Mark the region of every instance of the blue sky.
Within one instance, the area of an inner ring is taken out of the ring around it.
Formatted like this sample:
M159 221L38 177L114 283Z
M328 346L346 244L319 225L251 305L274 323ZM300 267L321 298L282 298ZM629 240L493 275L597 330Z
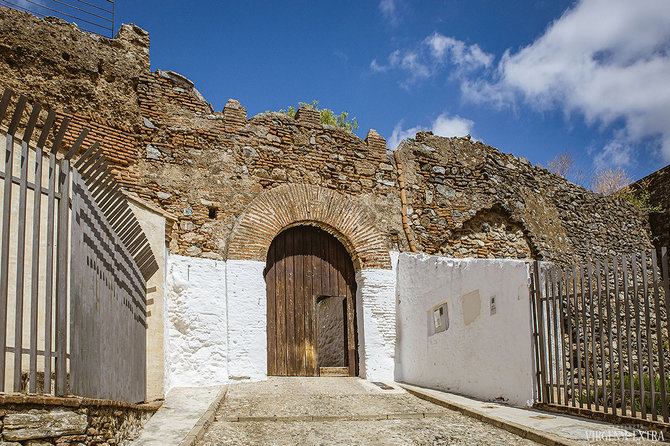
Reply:
M559 152L569 150L576 159L576 167L588 177L596 169L623 166L635 180L670 163L670 2L666 0L591 0L575 1L547 0L504 2L475 0L453 1L366 0L362 1L246 1L188 2L176 0L116 1L116 24L133 22L150 32L152 69L172 70L189 77L217 111L222 109L228 98L238 99L251 115L317 99L321 105L337 112L347 110L361 123L357 134L364 138L369 128L376 129L394 149L397 142L423 128L448 137L467 133L499 149L544 165Z

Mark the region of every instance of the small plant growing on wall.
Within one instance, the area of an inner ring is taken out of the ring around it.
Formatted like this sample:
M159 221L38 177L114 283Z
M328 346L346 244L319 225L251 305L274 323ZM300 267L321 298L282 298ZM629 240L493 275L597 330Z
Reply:
M639 210L645 213L656 213L664 211L659 204L652 204L651 196L649 190L649 180L646 180L636 183L635 188L631 187L626 187L615 193L619 194L624 199L630 202Z
M349 117L348 111L344 111L339 114L336 113L332 110L326 108L318 109L318 100L313 100L311 103L299 102L297 107L290 106L280 109L278 113L284 113L291 117L295 117L297 110L302 107L307 107L312 109L318 111L321 125L329 125L344 129L352 133L358 129L359 125L355 117Z

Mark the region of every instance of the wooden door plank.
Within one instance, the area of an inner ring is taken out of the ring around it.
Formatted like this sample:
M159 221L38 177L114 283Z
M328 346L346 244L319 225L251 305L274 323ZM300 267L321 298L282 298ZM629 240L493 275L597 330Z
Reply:
M268 252L266 277L267 309L267 349L268 375L277 375L276 338L277 333L276 324L276 303L275 299L276 289L276 279L275 275L276 267L275 260L276 244L272 243Z
M304 242L304 249L305 255L303 259L303 297L302 306L304 313L305 347L305 375L310 376L317 376L316 363L314 359L316 336L312 328L312 307L311 303L314 299L314 295L312 291L312 278L314 271L314 230L305 235Z
M348 312L347 307L348 305L346 295L346 282L345 278L346 260L346 252L341 244L342 243L337 243L337 264L338 296L342 296L342 336L341 340L342 354L343 354L342 359L344 365L348 367L348 338L347 334L348 320L347 316Z
M294 260L295 256L294 241L294 237L295 231L286 231L286 300L287 356L287 374L291 376L296 376L296 349L295 326L294 316L295 312L295 277Z
M280 236L277 240L276 253L276 290L275 294L276 298L276 346L277 374L281 376L285 376L287 372L286 324L285 283L286 279L285 270L285 238Z
M337 256L337 249L339 242L333 237L328 237L329 253L329 288L333 296L339 295L338 289L338 285Z
M305 231L298 227L295 231L294 262L295 283L294 288L295 292L294 303L295 344L296 348L296 374L300 376L306 376L306 370L305 364L306 358L306 347L304 323L304 249Z
M319 292L319 285L320 263L319 254L320 250L319 243L320 241L315 230L312 230L310 235L309 252L309 265L305 267L308 268L308 288L309 286L308 298L305 302L305 307L307 314L307 319L308 339L309 345L307 371L310 376L318 376L318 370L316 346L317 346L316 333L316 315L314 309L316 298Z

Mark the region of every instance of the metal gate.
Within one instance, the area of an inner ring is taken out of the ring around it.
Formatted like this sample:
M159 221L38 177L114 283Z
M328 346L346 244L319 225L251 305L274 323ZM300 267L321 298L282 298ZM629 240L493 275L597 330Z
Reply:
M670 382L666 374L668 363L668 315L670 308L668 285L668 252L664 247L659 253L655 251L619 255L613 258L578 265L564 266L535 262L532 273L532 299L534 342L538 401L552 405L576 408L645 420L668 422L669 405L667 392Z
M17 392L93 397L136 402L144 400L145 389L146 280L159 270L147 239L121 191L97 142L82 150L89 131L85 130L72 138L67 117L58 122L55 111L43 112L41 104L34 104L26 117L27 99L22 96L15 102L13 92L7 89L0 100L0 121L7 126L0 129L0 137L5 139L4 169L0 173L2 181L2 226L0 249L0 347L4 348L4 354L0 355L0 393L7 389ZM72 140L66 150L62 150L66 139ZM4 116L12 107L8 119Z

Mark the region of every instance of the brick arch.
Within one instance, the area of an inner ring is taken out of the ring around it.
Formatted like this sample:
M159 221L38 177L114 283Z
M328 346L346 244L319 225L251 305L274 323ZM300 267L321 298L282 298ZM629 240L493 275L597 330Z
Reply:
M228 248L227 258L233 260L252 260L265 261L270 244L279 233L288 228L298 225L312 225L322 228L340 240L351 255L356 270L365 269L391 269L390 258L381 233L377 230L361 208L348 198L333 190L314 185L300 184L285 184L264 192L253 200L241 216L233 230Z

